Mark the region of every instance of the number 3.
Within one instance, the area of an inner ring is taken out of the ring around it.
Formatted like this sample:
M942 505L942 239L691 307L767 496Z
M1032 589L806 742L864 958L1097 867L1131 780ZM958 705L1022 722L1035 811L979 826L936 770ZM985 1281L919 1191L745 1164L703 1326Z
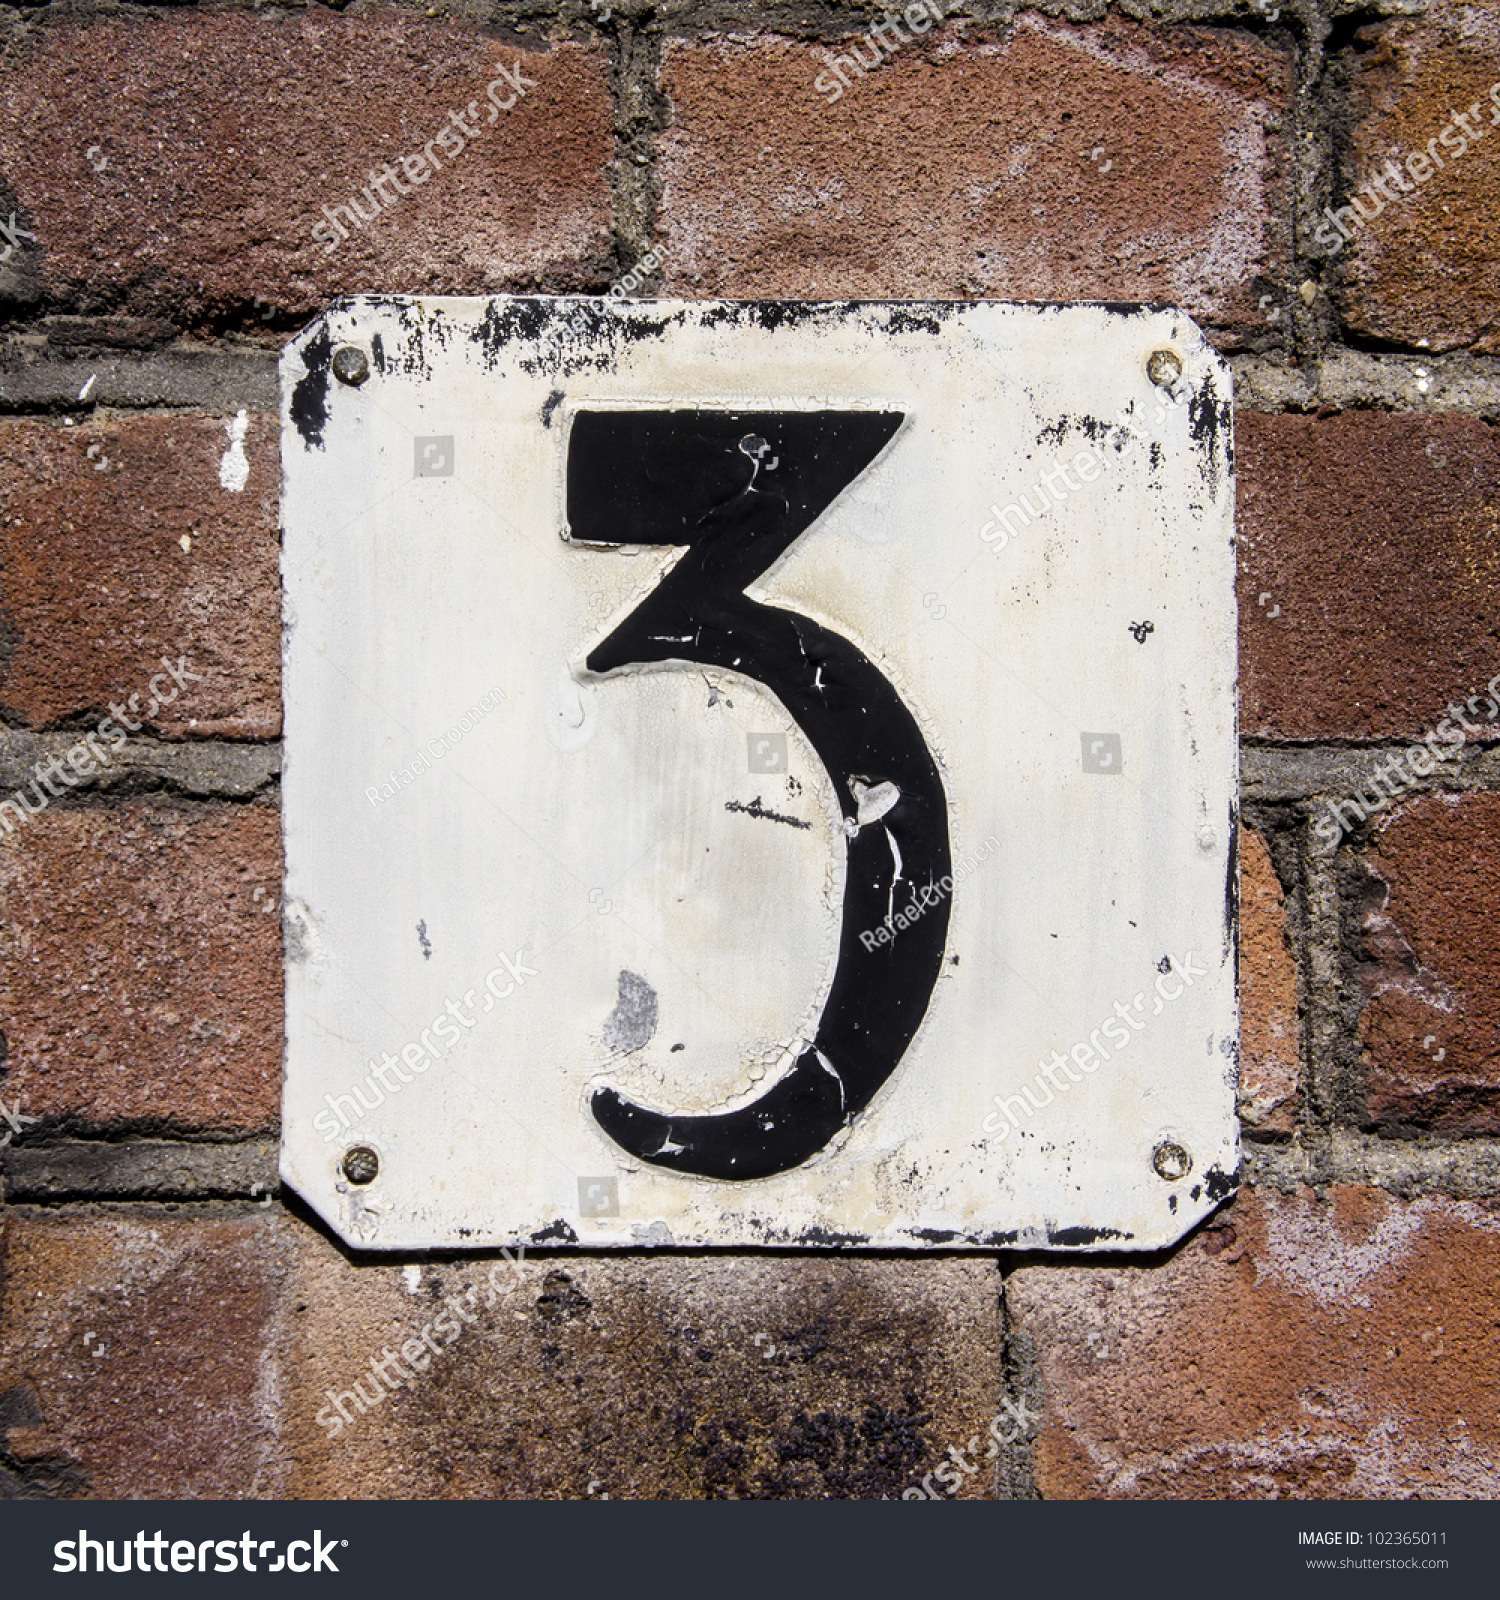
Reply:
M604 676L642 663L682 662L736 669L772 690L801 728L829 773L845 817L847 868L837 965L816 1032L787 1073L750 1103L721 1114L678 1116L647 1109L608 1087L594 1092L590 1109L603 1130L634 1157L673 1170L717 1179L752 1179L785 1171L810 1158L866 1107L902 1058L926 1011L943 961L949 912L943 884L951 869L946 797L936 764L911 713L892 684L849 640L796 612L751 600L744 592L876 458L904 420L900 413L842 412L584 411L573 418L567 456L566 499L571 538L595 545L684 545L687 551L659 584L586 659L589 671ZM898 929L893 916L916 905L923 912ZM869 933L883 929L890 937L871 946Z

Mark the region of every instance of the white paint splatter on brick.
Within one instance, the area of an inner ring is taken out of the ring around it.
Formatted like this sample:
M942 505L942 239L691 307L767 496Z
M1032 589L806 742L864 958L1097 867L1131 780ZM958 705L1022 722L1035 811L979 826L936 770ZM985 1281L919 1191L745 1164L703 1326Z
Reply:
M249 466L244 450L244 442L248 429L248 414L246 408L241 408L233 419L226 424L226 431L230 442L221 459L219 474L220 485L230 492L238 493L243 491L248 477Z

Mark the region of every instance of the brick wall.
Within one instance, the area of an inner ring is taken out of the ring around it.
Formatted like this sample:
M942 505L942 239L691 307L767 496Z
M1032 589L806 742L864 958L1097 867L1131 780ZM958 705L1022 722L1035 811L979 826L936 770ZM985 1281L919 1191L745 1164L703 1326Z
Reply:
M0 219L13 229L0 283L0 797L72 750L115 705L140 728L106 766L93 762L0 848L0 1099L29 1118L0 1156L0 1494L48 1496L899 1496L1011 1405L1006 1446L960 1481L963 1496L1488 1496L1500 1490L1500 955L1500 706L1483 689L1500 671L1500 135L1488 133L1500 42L1494 7L1447 0L1222 0L960 7L836 97L813 88L825 49L879 20L851 5L581 3L139 9L77 1L0 15ZM1243 1188L1205 1228L1159 1259L585 1256L371 1263L345 1255L274 1182L280 1036L276 350L335 292L599 292L652 249L648 286L676 296L1164 298L1188 308L1233 365L1238 399L1243 805ZM332 252L309 229L379 161L417 147L488 78L497 46L536 84L491 143ZM474 1323L425 1380L332 1438L319 1409L428 1308L473 1290ZM1328 819L1446 716L1469 725L1450 758L1403 757L1387 800Z

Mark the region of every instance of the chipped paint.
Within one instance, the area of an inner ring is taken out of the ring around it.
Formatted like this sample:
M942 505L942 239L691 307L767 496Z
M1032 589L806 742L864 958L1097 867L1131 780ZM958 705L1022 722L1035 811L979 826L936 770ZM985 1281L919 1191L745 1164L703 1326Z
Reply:
M629 971L619 973L619 991L616 1005L604 1023L603 1042L613 1052L628 1052L641 1049L650 1042L656 1031L658 1016L657 994L645 979Z
M353 1245L384 1250L530 1244L1148 1251L1175 1241L1232 1191L1235 1179L1235 792L1232 412L1225 368L1178 311L1126 305L637 302L369 298L340 303L284 352L288 1046L282 1174ZM333 1151L301 1141L310 1113L393 1044L372 992L403 1014L428 1015L472 977L471 951L526 944L538 970L457 1074L422 1076L360 1127L380 1149L380 1174L362 1195L339 1183ZM1206 967L1119 1068L1046 1103L1002 1144L981 1129L996 1096L1012 1095L1152 973L1165 949L1203 951ZM503 685L513 716L465 742L399 808L363 806L364 767L384 765L382 714L410 723L470 699L470 674ZM1009 503L1046 459L1085 440L1109 461L1001 552L977 537L989 505ZM852 915L880 925L934 887L938 896L878 951L892 975L855 999ZM893 769L894 754L833 756L836 738L887 729L904 717L933 777ZM996 864L944 888L946 837L993 839ZM1145 364L1163 346L1182 360L1181 403L1164 410ZM453 473L413 478L413 437L452 441ZM577 1184L590 1175L616 1183L618 1215L580 1215ZM331 380L332 350L347 343L369 352L371 376L357 387ZM785 736L785 770L747 771L748 736ZM717 562L752 525L757 553L720 594ZM1163 1143L1190 1153L1181 1179L1152 1169ZM1124 763L1080 766L1080 731ZM907 990L899 972L931 956L931 984ZM817 438L854 454L842 478ZM763 655L786 646L780 689Z

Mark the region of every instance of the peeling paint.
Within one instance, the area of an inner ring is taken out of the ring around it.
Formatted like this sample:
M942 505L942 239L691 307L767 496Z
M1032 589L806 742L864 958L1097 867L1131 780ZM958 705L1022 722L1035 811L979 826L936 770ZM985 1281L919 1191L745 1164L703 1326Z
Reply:
M740 813L753 817L766 819L789 825L796 828L807 830L811 828L811 823L786 814L763 808L760 796L757 796L747 804L734 800L726 802L724 809L730 812Z
M355 1246L396 1250L504 1243L1147 1251L1181 1237L1232 1189L1239 1154L1233 1115L1233 575L1228 380L1222 364L1181 316L1135 305L626 304L534 297L420 301L371 296L339 303L284 353L288 1045L283 1166L289 1180ZM323 1101L320 1062L381 1051L338 974L347 968L372 992L409 984L462 995L468 952L522 946L560 953L510 1001L480 1084L422 1079L409 1087L381 1174L357 1216L297 1131ZM321 662L360 658L374 699L463 704L462 675L482 656L515 713L453 753L395 813L358 818L378 871L352 873L326 842L347 832L326 805L372 742L330 714ZM981 1131L993 1101L1088 1031L1170 947L1205 954L1132 1078L1103 1074L1051 1101L1004 1147ZM1107 476L1076 488L1031 538L987 554L975 533L1026 470L1026 443L1112 441ZM869 934L923 888L940 892L928 913L877 944L881 959L932 967L919 1000L889 974L861 998L847 988ZM1157 406L1145 361L1165 344L1180 352L1189 400L1155 436L1117 422ZM411 479L411 435L452 434L467 500L445 478ZM361 641L398 619L432 641L401 679ZM994 837L1002 864L957 880L938 838ZM1105 780L1080 763L1080 728L1117 736L1125 768ZM1193 1183L1163 1184L1151 1154L1167 1136L1192 1151ZM372 352L365 385L330 383L331 351L350 342ZM467 604L432 612L435 572L485 602L482 638ZM617 1186L618 1210L582 1216L574 1190L590 1174ZM746 734L785 730L784 764L766 777ZM1086 838L1119 839L1106 885ZM858 442L841 476L823 447ZM878 712L848 709L879 683Z
M605 1045L613 1052L627 1052L642 1049L655 1034L658 1020L658 1000L656 992L643 978L629 971L619 973L619 992L616 1005L604 1023L603 1036Z
M292 388L289 403L289 415L306 448L321 447L328 416L328 392L331 374L332 339L326 322L320 321L295 349L305 370Z

